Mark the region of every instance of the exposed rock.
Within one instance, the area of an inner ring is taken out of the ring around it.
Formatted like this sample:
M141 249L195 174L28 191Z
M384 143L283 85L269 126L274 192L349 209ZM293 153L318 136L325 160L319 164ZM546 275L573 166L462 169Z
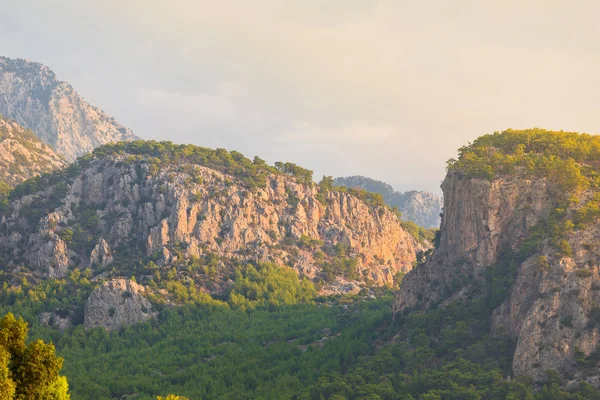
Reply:
M90 257L90 267L94 267L94 266L98 265L102 267L105 267L109 265L113 262L113 258L110 247L106 241L102 237L92 251Z
M600 345L599 329L591 316L591 311L600 304L600 277L599 273L600 247L595 244L600 238L600 224L590 224L587 228L574 231L566 236L573 251L573 257L561 256L549 243L544 242L542 250L530 256L518 266L515 280L505 301L494 310L492 317L492 333L508 333L517 342L512 365L514 374L531 376L537 381L545 380L547 369L555 369L565 376L599 382L597 373L582 375L577 369L574 360L577 350L588 356ZM406 309L425 308L433 304L446 304L451 301L472 296L474 287L485 280L485 272L498 261L503 249L518 250L533 227L556 207L554 194L544 178L534 181L526 179L498 179L491 181L463 178L458 174L449 173L442 186L445 198L439 246L428 260L405 276L392 307L396 313Z
M397 207L405 220L411 221L426 228L438 228L440 224L440 215L442 208L442 199L434 194L429 192L421 191L409 191L401 193L396 191L388 184L369 178L361 176L350 176L352 177L336 178L334 181L335 185L361 189L381 194L388 205L392 207Z
M19 125L14 121L5 119L0 116L0 180L11 186L14 186L32 177L55 170L64 166L67 163L59 156L47 145L35 136L32 132L27 130Z
M85 305L84 316L84 324L86 328L102 327L108 330L113 330L121 327L146 321L157 314L152 309L152 305L144 296L145 288L133 281L124 279L115 279L107 282L97 289L92 292Z
M357 295L361 290L360 285L356 282L348 281L339 277L332 283L324 286L319 292L322 296L341 295Z
M236 265L249 261L272 262L293 267L302 275L314 279L321 278L321 265L339 257L354 261L352 275L359 281L369 280L377 285L392 284L395 273L410 271L416 259L416 252L426 249L403 229L397 216L385 207L371 205L345 192L329 191L321 199L318 185L299 183L289 175L267 173L264 187L248 190L240 179L203 166L192 164L163 164L158 171L147 159L123 155L103 157L87 163L77 175L65 180L67 190L57 202L56 185L50 185L37 193L14 200L0 223L0 254L11 268L23 263L32 268L41 276L65 276L69 268L95 264L104 266L122 260L151 258L160 266L185 266L194 258L218 255L220 268L217 276L202 284L211 292L222 292L229 276L223 265ZM39 219L23 218L23 213L29 213L29 204L36 200L52 199L52 204Z
M44 326L48 326L59 330L60 332L64 331L72 326L72 320L70 314L67 312L63 312L55 311L53 312L47 312L39 314L39 320L40 324Z
M481 277L485 269L496 261L499 251L506 246L516 250L527 233L541 218L547 216L552 205L545 180L541 179L536 181L516 179L507 181L500 179L491 182L479 179L463 179L458 175L449 174L441 185L444 195L444 213L441 226L439 246L425 264L418 267L416 271L404 277L402 284L402 290L397 293L394 308L398 311L443 300L448 301L463 298L468 288L452 292L451 297L445 297L443 291L444 285L449 285L460 276L465 277Z
M46 66L25 60L0 57L0 114L15 120L21 125L35 132L38 137L67 159L72 160L105 143L127 140L131 140L135 138L131 130L119 124L100 109L89 104L67 83L57 80L55 74Z

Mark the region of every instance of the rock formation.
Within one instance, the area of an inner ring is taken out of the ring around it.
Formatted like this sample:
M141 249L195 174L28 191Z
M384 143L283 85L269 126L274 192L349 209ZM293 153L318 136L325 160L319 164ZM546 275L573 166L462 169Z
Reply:
M110 330L118 329L122 327L146 321L156 315L150 303L144 296L145 288L133 281L124 279L115 279L107 282L91 293L85 305L84 314L84 327L89 328L101 327Z
M600 278L598 265L600 261L600 226L595 218L583 223L586 208L594 211L597 195L582 181L581 188L568 192L557 184L560 171L532 179L527 172L498 173L491 179L471 177L462 170L450 168L442 187L444 195L444 209L438 246L428 260L405 276L392 307L395 313L446 305L453 301L469 301L486 295L486 287L494 286L493 271L500 266L508 266L501 277L507 284L506 291L487 292L486 300L493 309L490 316L492 334L508 334L516 343L512 367L514 375L528 375L539 381L546 379L546 370L553 369L574 382L584 378L597 387L600 383L598 371L585 370L578 362L593 354L600 344ZM573 182L580 181L579 168L567 159L565 166L571 166L573 172L561 185L573 186ZM503 295L494 302L493 297L499 293ZM556 170L567 169L560 163ZM488 153L499 152L496 147Z
M131 130L119 124L100 109L89 104L66 82L59 81L49 68L40 64L24 60L0 57L0 114L13 119L21 125L33 131L43 141L68 160L73 160L78 156L84 154L105 143L127 140L131 140L135 138Z
M92 267L95 274L110 268L126 267L144 260L162 268L175 267L209 291L222 291L228 280L230 266L248 262L273 262L295 268L300 275L315 279L323 277L324 268L359 282L370 281L378 285L393 284L395 273L409 271L415 261L417 252L426 249L403 229L397 216L385 206L373 205L347 193L322 189L313 183L302 183L287 174L269 172L264 175L264 185L252 189L245 185L242 174L234 176L194 163L164 161L158 166L156 157L134 155L123 151L104 156L105 148L100 148L93 157L83 160L40 185L39 189L14 200L0 220L0 254L9 266L26 265L41 277L65 277L70 269ZM218 271L209 280L205 274L186 271L209 263ZM345 272L336 272L335 265L344 265ZM134 142L131 146L142 146L144 142Z
M396 191L388 184L369 178L361 176L352 176L350 177L341 177L334 180L335 185L366 190L372 192L381 194L387 204L391 207L397 207L402 214L403 219L413 222L420 226L427 228L438 228L440 224L440 216L442 204L442 199L434 194L429 192L421 191L409 191L401 193Z
M67 163L59 156L47 145L35 136L32 132L25 129L19 125L14 121L0 117L0 180L10 186L14 186L32 177L63 167Z

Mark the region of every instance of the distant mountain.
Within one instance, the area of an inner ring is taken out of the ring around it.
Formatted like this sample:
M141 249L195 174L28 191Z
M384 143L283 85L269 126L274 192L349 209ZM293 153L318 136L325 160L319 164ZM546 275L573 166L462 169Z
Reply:
M360 188L372 192L381 194L388 205L392 207L396 207L401 211L403 218L426 228L437 228L440 224L440 215L443 203L441 198L432 193L423 191L410 191L402 193L394 190L389 184L362 176L352 176L350 177L341 177L334 180L335 186L345 186L351 188Z
M65 160L54 152L51 148L36 137L34 133L18 125L15 121L6 119L0 116L0 181L10 186L14 186L30 178L46 172L50 172L63 166L66 164Z
M11 59L0 56L0 114L13 119L21 125L33 131L43 141L51 146L68 160L73 160L78 156L89 152L100 145L112 142L136 139L131 130L121 125L100 109L87 103L68 83L58 80L52 70L41 64L20 59Z

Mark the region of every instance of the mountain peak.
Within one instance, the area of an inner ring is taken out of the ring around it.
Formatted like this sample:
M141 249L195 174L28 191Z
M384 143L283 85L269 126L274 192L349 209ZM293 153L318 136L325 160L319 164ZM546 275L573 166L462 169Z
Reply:
M70 84L57 79L55 73L48 67L42 64L25 60L0 57L0 91L3 95L0 99L0 114L13 119L22 126L33 131L43 141L68 160L73 160L78 156L82 155L105 143L136 139L133 132L128 128L118 123L99 108L91 105L82 98Z

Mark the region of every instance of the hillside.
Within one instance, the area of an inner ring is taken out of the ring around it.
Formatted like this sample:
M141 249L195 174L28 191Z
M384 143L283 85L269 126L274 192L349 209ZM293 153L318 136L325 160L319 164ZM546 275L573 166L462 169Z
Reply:
M135 139L131 130L121 125L99 108L89 104L67 83L57 79L55 73L43 65L25 60L0 57L0 114L12 119L24 127L33 131L43 141L68 160L72 161L78 156L82 155L105 143Z
M52 150L49 146L45 144L30 131L23 128L14 121L6 119L0 116L0 178L3 183L9 186L14 186L28 179L41 174L50 172L63 166L67 163Z
M135 141L101 147L63 170L28 181L11 192L0 217L0 259L4 267L4 280L16 285L22 277L37 282L44 279L60 279L85 272L88 280L94 281L133 276L142 287L134 289L117 289L134 284L113 282L98 298L106 298L125 290L135 295L123 315L133 310L150 309L141 299L164 289L162 300L178 302L204 293L219 297L229 293L237 273L246 274L249 280L254 272L244 269L247 262L269 275L269 265L286 266L315 285L324 294L356 292L364 285L394 285L399 273L409 272L415 262L417 252L427 249L427 241L420 242L402 228L401 221L378 197L365 192L333 190L328 181L316 186L312 181L312 172L290 163L278 163L272 168L256 157L252 162L238 153L165 143ZM91 310L97 305L88 303L85 308ZM101 308L97 314L106 319ZM101 325L111 326L108 320Z
M396 296L393 310L398 314L416 309L431 309L459 304L470 304L480 317L489 319L488 333L494 335L506 334L514 344L511 366L512 374L530 376L537 382L547 379L547 370L556 370L572 387L581 379L599 387L598 363L600 293L599 272L600 252L596 244L600 238L600 168L600 136L532 129L523 131L507 131L484 136L460 149L458 159L449 161L447 176L442 185L445 211L442 220L439 245L429 259L406 276Z
M381 194L387 204L391 207L396 207L402 214L404 220L411 221L420 226L427 228L438 228L440 223L440 214L442 210L442 199L430 192L416 191L399 192L394 190L391 186L383 182L361 176L352 176L335 178L334 182L336 186L345 186L345 187L362 189L367 191Z

